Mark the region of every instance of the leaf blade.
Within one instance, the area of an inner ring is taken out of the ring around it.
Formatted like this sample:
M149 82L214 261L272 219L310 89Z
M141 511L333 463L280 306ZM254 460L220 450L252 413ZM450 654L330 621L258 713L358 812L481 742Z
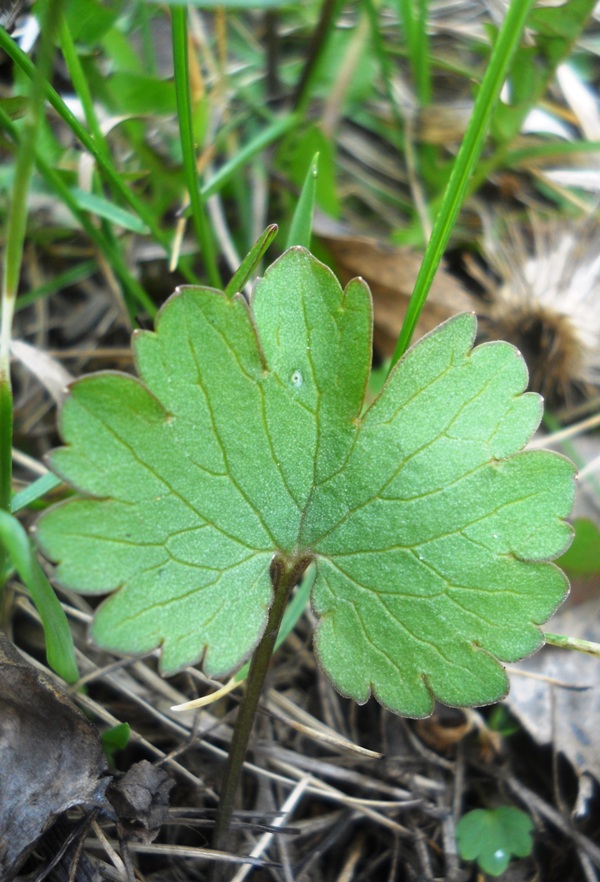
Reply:
M326 577L317 577L312 599L320 620L315 643L320 662L343 693L364 702L372 691L387 707L414 717L431 713L434 695L447 704L477 703L476 694L486 694L488 704L507 692L507 682L501 667L481 647L507 662L531 653L541 646L544 638L536 625L547 619L566 596L567 582L556 566L524 562L557 556L570 540L570 528L560 520L570 512L574 469L568 461L542 451L542 457L516 451L534 432L541 416L538 396L522 395L527 379L522 359L511 346L488 344L472 349L474 317L460 316L446 323L409 351L363 419L357 442L343 472L333 478L321 503L330 514L330 527L314 545L316 553L327 557L331 565ZM558 481L564 504L549 518ZM354 509L345 505L348 483L354 490ZM415 667L411 652L411 643L418 645L419 664ZM510 419L514 434L509 438L503 422ZM520 491L529 481L536 487L535 493ZM378 587L385 572L385 591ZM363 634L358 652L356 634Z
M258 283L251 302L206 288L180 288L160 312L155 332L139 332L133 344L140 379L114 373L94 375L74 384L63 412L61 430L67 446L53 453L51 466L83 494L45 513L37 528L42 551L58 562L57 579L79 591L114 592L100 607L92 632L100 643L121 652L149 652L161 646L161 668L168 673L202 659L208 674L226 674L242 664L259 640L271 600L269 566L273 557L316 561L312 603L319 620L314 644L321 664L341 692L363 702L372 694L393 711L418 717L430 712L434 697L453 705L490 703L507 692L503 663L528 655L544 643L540 627L564 598L568 586L562 572L548 561L563 552L572 532L564 522L574 494L573 466L557 453L521 451L537 427L542 412L539 396L525 392L528 372L515 348L499 342L474 347L475 317L458 315L418 343L397 363L375 403L363 410L371 356L372 311L368 288L358 279L343 290L329 269L295 246L274 263Z

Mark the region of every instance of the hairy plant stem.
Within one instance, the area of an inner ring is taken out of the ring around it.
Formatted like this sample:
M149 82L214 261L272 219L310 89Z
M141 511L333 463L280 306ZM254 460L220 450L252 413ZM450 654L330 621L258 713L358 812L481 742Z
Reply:
M545 632L544 635L546 644L554 646L563 649L573 650L600 658L600 645L599 643L569 636Z
M235 798L260 697L285 609L291 592L312 560L309 555L299 555L290 559L278 554L272 561L270 573L274 596L265 631L253 655L244 694L239 708L224 774L212 845L215 850L226 850ZM211 882L222 882L224 868L223 863L214 863Z

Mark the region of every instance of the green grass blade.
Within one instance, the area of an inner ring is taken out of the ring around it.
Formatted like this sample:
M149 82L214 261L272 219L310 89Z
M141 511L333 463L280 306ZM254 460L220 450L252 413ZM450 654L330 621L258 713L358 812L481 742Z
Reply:
M12 491L12 443L13 421L13 402L10 377L7 376L0 378L0 510L9 510ZM0 572L2 568L2 558L0 554Z
M240 266L224 290L229 297L242 290L244 286L250 278L278 232L278 227L273 224L268 227L259 238L242 262Z
M12 492L12 452L13 404L10 365L10 346L13 319L19 283L26 227L29 185L34 166L36 141L42 117L45 84L51 69L57 20L61 14L62 0L50 0L41 21L42 35L39 56L39 67L33 80L23 127L23 134L15 166L5 234L5 247L3 262L0 319L0 510L9 511ZM4 572L4 555L0 552L0 573ZM0 27L0 35L7 33Z
M234 157L223 165L201 189L202 198L206 198L220 191L226 183L230 181L236 173L253 159L256 155L293 129L300 122L300 115L291 113L286 115L281 119L276 120L256 136L239 149Z
M481 186L500 165L508 165L508 152L511 144L520 131L529 112L543 99L559 65L569 57L576 41L583 30L595 7L595 0L570 0L570 2L546 7L536 3L528 20L531 45L520 49L516 57L508 83L510 87L510 103L496 105L491 126L496 148L491 157L478 168L471 185L474 190Z
M419 100L421 106L427 106L431 100L431 70L428 31L428 0L418 0L418 15L414 49L413 74Z
M428 0L420 0L416 3L412 0L396 0L398 15L403 23L408 51L411 71L414 86L420 107L424 107L431 102L431 70L428 33L427 29L428 11Z
M53 472L47 472L18 493L13 496L10 509L13 514L29 506L52 490L61 485L62 481Z
M87 151L93 156L105 178L122 199L151 231L154 239L164 247L166 252L170 253L169 235L162 231L156 222L151 210L139 199L122 178L102 149L66 105L63 99L49 83L44 84L44 96ZM27 56L8 35L4 29L0 28L0 47L29 78L34 79L36 75L36 68ZM196 281L195 277L182 266L182 269L192 282Z
M383 37L379 17L379 8L373 0L365 0L364 7L369 23L373 48L380 67L381 79L395 128L394 137L400 158L409 173L409 179L412 199L404 206L408 213L414 213L420 222L423 242L427 239L431 229L430 208L416 183L422 160L429 156L430 165L433 161L431 145L423 145L419 155L416 150L411 137L407 137L404 112L400 107L396 93L392 86L395 76L395 62L391 57ZM417 40L416 34L420 19L415 19L412 8L413 0L407 0L410 11L404 10L406 14L405 27L408 28L407 39L417 53L429 52L424 39ZM425 83L429 81L428 68L421 73ZM429 95L427 86L427 99ZM422 99L423 104L428 103Z
M79 675L72 637L66 616L55 594L36 557L27 533L19 521L7 512L0 510L0 539L21 579L28 589L40 615L45 635L48 662L51 668L69 683L77 682Z
M95 111L93 99L70 30L67 17L62 15L60 25L60 45L74 89L81 103L86 122L99 150L108 156L108 148Z
M283 6L289 5L289 0L163 0L164 4L170 6L179 6L183 5L203 9L232 9L236 10L263 9L272 9Z
M80 208L96 216L104 219L116 226L143 235L149 233L148 227L135 215L116 205L104 197L76 188L71 188L71 192L75 201Z
M294 91L293 100L294 109L304 116L311 99L313 86L317 79L330 40L334 32L337 19L344 5L343 0L322 0L318 20L306 48L304 65Z
M15 306L15 311L19 312L37 301L89 278L97 271L97 260L87 260L72 266L63 272L56 275L25 293L20 293ZM0 117L0 126L2 122Z
M559 160L563 157L589 153L596 154L600 153L600 141L591 141L577 142L550 141L545 143L524 147L520 147L506 152L505 163L507 167L512 169L544 159L548 163L553 160Z
M210 282L215 287L221 289L222 283L218 268L215 246L204 208L199 186L192 122L191 95L190 91L188 57L187 11L184 7L175 7L172 11L172 38L178 119L185 177L190 200L192 217L198 242Z
M487 71L484 76L466 132L453 167L424 257L392 360L392 367L408 348L418 320L462 205L474 170L481 153L491 117L509 68L512 57L519 44L526 21L534 0L512 0L495 44Z
M156 314L156 307L146 292L129 271L127 264L117 245L110 241L101 229L93 224L79 205L71 190L63 180L59 173L46 162L40 155L36 153L35 162L39 172L54 192L65 204L91 240L106 257L118 277L126 292L146 310L151 317ZM16 145L20 144L20 137L17 129L4 111L0 107L0 124L9 134ZM32 300L33 292L29 294L19 298L17 309L27 304Z
M373 0L365 0L364 9L369 21L371 38L375 55L376 55L380 68L383 87L397 131L401 133L404 127L403 118L392 84L394 80L394 67L382 35L378 12L378 7Z
M292 220L285 249L295 246L303 246L310 249L313 214L315 201L319 154L316 152L309 166Z

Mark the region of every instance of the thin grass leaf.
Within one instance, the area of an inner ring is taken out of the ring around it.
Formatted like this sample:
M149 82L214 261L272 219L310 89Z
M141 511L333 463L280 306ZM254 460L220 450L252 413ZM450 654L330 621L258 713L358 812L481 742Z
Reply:
M66 616L49 582L39 564L29 539L25 530L18 520L7 512L0 511L0 540L20 577L27 588L40 615L45 636L47 656L50 667L68 683L77 682L79 675L72 637Z
M368 17L373 48L380 66L382 83L397 130L402 133L404 127L402 114L392 84L394 80L394 68L382 36L377 7L372 0L365 0L365 11Z
M69 19L67 15L62 15L60 25L60 42L62 51L74 89L81 103L84 113L86 122L96 143L106 156L108 156L107 144L96 114L93 100L85 74L82 67L80 57L76 49L69 25Z
M507 167L514 168L541 160L549 161L554 159L558 160L565 156L570 156L582 154L598 154L600 150L600 141L575 142L551 141L516 149L508 152L505 157L505 163Z
M14 514L31 505L61 484L61 480L51 472L47 472L18 493L13 496L11 506L11 512Z
M272 123L238 150L233 158L224 164L201 189L202 198L206 198L219 192L232 178L235 174L252 160L260 152L297 126L301 118L298 114L290 113Z
M418 4L411 0L396 0L396 4L399 18L403 22L413 82L420 106L423 107L429 104L431 100L431 68L427 25L428 13L428 0L418 0Z
M319 153L315 153L308 169L300 195L293 215L286 245L286 249L296 245L310 248L312 229L312 223L316 192L316 187L318 172Z
M146 224L141 221L139 217L121 208L105 198L78 188L69 188L77 205L83 210L108 221L113 225L141 235L148 234L150 231Z
M49 279L42 284L24 293L19 294L15 307L15 312L19 312L39 300L64 289L92 276L97 270L97 260L88 260L76 264Z
M170 252L170 236L162 231L156 221L151 210L139 199L114 167L111 161L71 111L57 91L49 83L45 83L44 90L45 97L82 145L94 158L107 181L130 207L150 229L155 240L163 246L168 255ZM8 35L4 30L0 27L0 47L19 68L32 80L36 74L36 68L28 57ZM190 281L196 281L195 275L182 265L181 270Z
M131 274L125 260L116 243L108 239L103 230L90 222L86 212L82 211L71 191L58 172L36 151L35 163L39 172L54 192L65 204L91 240L105 256L114 270L130 300L136 301L151 316L156 315L156 307L146 292ZM8 132L15 143L20 144L19 132L0 107L0 125ZM27 305L33 297L33 291L28 294L20 297L16 308Z
M600 645L599 643L579 638L547 632L544 635L547 645L552 645L558 648L576 651L600 658Z
M479 188L499 166L506 164L509 145L518 134L530 110L540 102L555 74L557 67L570 55L575 41L582 31L595 6L595 0L570 0L570 2L546 8L534 7L527 21L531 41L530 45L518 47L507 82L510 99L508 103L497 103L491 121L491 133L497 147L491 157L479 167L473 181L473 189Z
M242 262L240 266L224 290L228 297L232 297L237 293L241 291L252 275L277 234L278 230L278 226L274 224L267 227Z
M308 109L309 103L313 94L313 87L316 83L330 39L335 29L336 22L345 4L342 0L322 0L318 20L313 30L305 52L305 61L294 91L293 99L293 106L296 112L301 113L303 117Z
M0 322L0 509L9 512L12 493L12 458L13 402L10 366L10 346L14 313L20 277L27 218L27 199L32 172L34 167L36 139L40 128L43 109L44 86L52 64L57 17L61 15L62 0L50 0L42 20L43 38L41 42L39 67L33 81L23 128L23 135L17 154L5 233L5 248L3 259ZM4 555L0 553L0 574L5 570ZM0 36L5 32L0 27Z
M241 11L253 9L271 9L289 5L289 0L164 0L165 5L174 7L181 6L188 6L203 9L216 9L221 8L239 10ZM144 2L154 2L154 0L144 0Z
M392 360L392 367L407 350L431 286L465 197L471 177L481 153L491 118L514 53L518 47L526 21L535 0L512 0L495 44L487 71L484 76L466 132L453 167L424 257Z
M0 380L0 510L9 510L12 488L12 446L13 424L13 400L10 376L2 376ZM1 577L4 567L4 562L2 554L0 554L0 589L3 587Z
M207 219L199 186L192 120L191 98L189 78L188 55L187 12L184 8L177 7L172 10L172 39L178 119L185 177L190 200L193 223L201 253L211 285L221 287L221 281L213 236Z
M418 234L418 243L424 242L429 236L431 229L430 208L416 183L420 161L429 157L429 163L432 164L431 148L427 145L423 146L420 157L417 157L411 138L406 136L405 115L399 104L396 92L392 87L395 75L394 65L382 36L379 18L379 11L373 0L365 0L365 10L368 16L373 47L380 66L382 83L395 125L396 146L407 168L412 198L403 208L418 220L421 230ZM410 12L409 26L411 34L417 30L419 23ZM421 41L421 45L414 47L417 53L425 52ZM424 72L423 75L427 81L430 75ZM410 41L416 40L416 36L412 35Z

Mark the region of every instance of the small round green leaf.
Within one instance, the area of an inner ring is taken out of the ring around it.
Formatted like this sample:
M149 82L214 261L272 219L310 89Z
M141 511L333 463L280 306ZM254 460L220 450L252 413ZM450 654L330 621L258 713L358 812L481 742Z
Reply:
M476 860L482 870L492 876L499 876L505 871L512 857L525 857L530 854L533 846L531 834L533 822L527 814L512 806L503 806L490 810L477 809L469 812L462 817L457 826L456 833L459 852L463 859L472 861Z
M342 290L332 273L303 248L292 248L270 267L250 303L207 288L181 288L160 311L155 333L138 332L134 344L139 379L115 373L94 374L75 383L62 412L61 429L66 446L52 453L51 467L80 494L47 512L38 523L38 540L45 555L58 562L57 579L75 591L112 593L97 611L91 633L100 644L116 651L140 653L161 647L161 667L166 674L201 660L208 675L228 674L242 663L260 639L271 599L269 568L273 556L305 554L317 561L312 603L319 619L315 645L321 663L339 691L362 702L372 693L391 710L416 717L430 713L434 697L452 705L487 704L504 695L508 686L501 662L512 662L538 649L544 640L539 629L566 596L566 577L549 561L566 549L571 531L564 521L572 505L574 467L564 457L544 451L520 452L540 422L541 400L526 392L527 372L518 352L505 342L474 347L475 317L460 314L419 342L397 364L376 401L363 413L371 356L372 312L368 288L358 279Z

